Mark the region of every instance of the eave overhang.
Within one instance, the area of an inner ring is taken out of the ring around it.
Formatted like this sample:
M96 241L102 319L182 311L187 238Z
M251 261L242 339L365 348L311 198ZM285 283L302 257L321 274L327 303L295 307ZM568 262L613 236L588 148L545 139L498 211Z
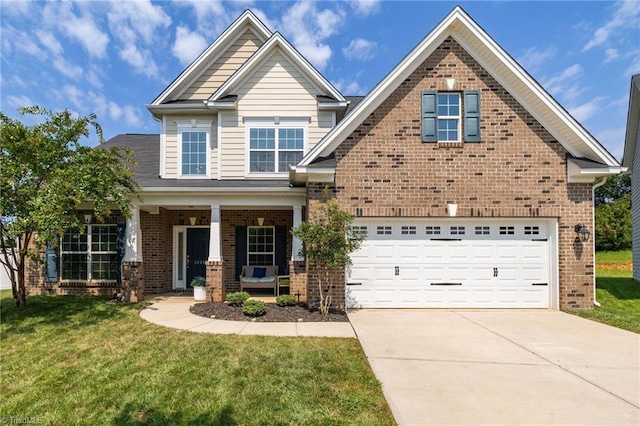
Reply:
M581 159L567 159L567 183L593 183L596 178L616 175L624 172L628 169L625 167L604 165Z

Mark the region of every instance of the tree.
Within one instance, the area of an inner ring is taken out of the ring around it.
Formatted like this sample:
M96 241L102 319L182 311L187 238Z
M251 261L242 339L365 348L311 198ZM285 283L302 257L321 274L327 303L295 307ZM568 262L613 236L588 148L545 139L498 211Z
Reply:
M608 203L597 206L595 210L596 222L595 234L597 251L615 251L631 249L632 245L631 203L631 198L630 194L626 194L621 197Z
M618 174L608 178L605 184L595 190L594 203L596 207L613 201L620 198L626 194L631 194L631 174Z
M319 309L322 314L328 314L331 303L331 296L329 292L325 297L324 288L330 288L331 280L331 269L337 267L345 267L351 264L350 254L359 248L366 237L366 231L360 231L352 226L354 216L340 209L335 198L324 202L319 202L317 209L311 220L303 222L291 231L292 235L302 240L303 246L299 254L306 258L308 262L315 263L320 269L321 275L318 281L319 299Z
M25 271L27 258L39 262L37 252L48 242L55 245L64 231L68 229L83 229L75 211L84 202L91 201L97 221L102 221L111 214L111 205L129 217L132 197L137 193L138 186L133 179L133 158L130 150L119 148L91 148L81 145L79 140L90 135L92 128L103 143L102 131L93 114L86 117L75 117L70 111L54 112L35 106L21 109L21 116L29 115L42 122L29 126L0 112L0 261L7 271L11 281L14 302L17 307L26 307Z

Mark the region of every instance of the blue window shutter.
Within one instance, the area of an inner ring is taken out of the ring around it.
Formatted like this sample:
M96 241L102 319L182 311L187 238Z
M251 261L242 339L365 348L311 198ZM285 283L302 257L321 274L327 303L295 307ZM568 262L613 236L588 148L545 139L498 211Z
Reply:
M422 91L422 142L437 142L437 122L436 99L436 91Z
M46 245L46 260L45 281L49 283L53 283L58 281L58 252L57 247L53 247L48 242Z
M235 241L236 247L235 272L236 272L235 276L239 277L242 272L242 266L247 264L247 226L235 226Z
M478 90L464 91L464 142L480 142L481 138L480 131L480 93Z

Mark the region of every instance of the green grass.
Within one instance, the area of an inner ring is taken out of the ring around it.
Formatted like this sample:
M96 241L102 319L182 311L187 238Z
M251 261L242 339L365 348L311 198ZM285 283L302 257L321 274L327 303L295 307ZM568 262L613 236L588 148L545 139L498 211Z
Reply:
M632 250L624 250L622 251L612 251L596 252L596 263L600 269L601 265L605 270L607 265L616 264L630 264L632 260Z
M640 333L640 283L633 281L631 271L621 270L610 270L598 269L596 272L597 277L596 282L596 299L602 305L591 310L574 310L569 312L580 316L586 318L638 333Z
M356 339L288 338L201 334L170 329L147 323L137 315L142 306L112 303L100 298L84 296L39 296L29 298L26 310L15 310L8 290L0 293L1 366L0 381L2 399L0 418L35 419L41 424L62 425L195 425L360 424L381 425L394 423L378 382L373 375Z

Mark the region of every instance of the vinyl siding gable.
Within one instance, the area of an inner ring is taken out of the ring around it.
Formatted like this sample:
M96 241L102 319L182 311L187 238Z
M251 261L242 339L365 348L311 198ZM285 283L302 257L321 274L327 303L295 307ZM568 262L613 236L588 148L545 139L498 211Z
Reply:
M636 281L640 281L640 148L640 132L637 134L635 144L636 148L634 154L632 170L633 170L631 179L632 197L632 220L633 270L633 277Z

